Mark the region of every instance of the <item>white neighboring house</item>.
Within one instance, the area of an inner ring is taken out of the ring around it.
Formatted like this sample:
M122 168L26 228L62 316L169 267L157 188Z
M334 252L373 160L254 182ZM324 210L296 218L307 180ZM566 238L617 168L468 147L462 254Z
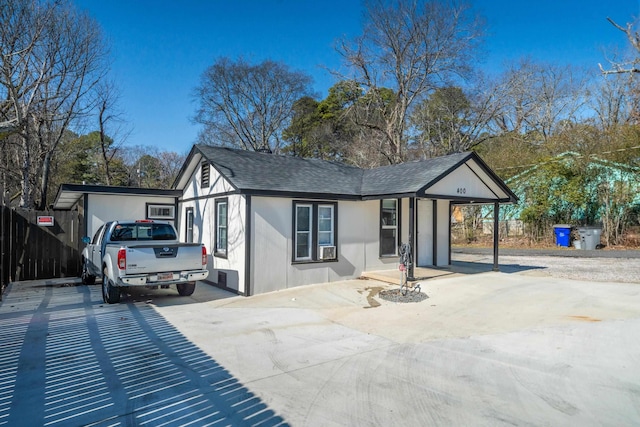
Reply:
M120 187L116 186L69 184L62 184L59 189L54 204L54 209L67 210L77 210L84 222L82 234L91 237L106 222L116 220L128 220L151 219L168 221L176 225L177 211L177 200L182 192L175 190Z
M497 211L500 203L513 203L518 199L498 176L474 153L470 152L366 170L334 162L199 145L192 148L174 184L179 194L177 205L179 231L183 241L204 243L212 257L209 279L219 286L242 295L250 295L309 284L356 278L364 272L398 268L398 246L406 242L412 242L415 264L420 267L445 266L451 263L450 234L452 204L460 203L492 204ZM494 233L494 266L497 270L498 240Z

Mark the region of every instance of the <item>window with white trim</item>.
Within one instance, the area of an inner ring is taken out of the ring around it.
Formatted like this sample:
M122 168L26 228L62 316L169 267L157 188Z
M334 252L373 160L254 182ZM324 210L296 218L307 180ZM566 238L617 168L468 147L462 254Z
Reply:
M381 220L380 225L380 256L396 256L399 243L398 239L399 235L399 208L397 199L383 199L381 202L381 207L380 216Z
M337 227L336 223L337 213L337 203L295 201L294 206L293 231L294 247L293 262L300 262L308 261L310 262L327 260L321 259L320 248L326 246L337 246Z
M227 253L228 239L228 201L227 197L222 199L216 199L215 204L215 255L219 256L226 257Z
M305 204L297 204L295 210L295 260L312 260L312 233L313 211L313 206Z
M175 220L175 205L153 204L147 204L147 219L168 220Z
M186 210L186 216L185 227L186 225L185 234L186 242L191 244L194 240L194 208L189 206Z

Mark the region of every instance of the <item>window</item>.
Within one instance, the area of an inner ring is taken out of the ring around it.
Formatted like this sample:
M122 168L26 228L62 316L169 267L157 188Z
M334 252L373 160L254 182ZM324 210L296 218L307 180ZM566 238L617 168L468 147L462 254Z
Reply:
M312 212L312 205L296 205L295 230L296 230L295 237L296 242L295 247L296 249L295 260L312 260L312 221L313 217Z
M329 246L336 246L337 238L336 214L337 208L337 203L294 202L293 234L294 238L294 249L293 262L318 261L323 261L320 251L320 247Z
M228 198L218 199L215 202L215 248L214 250L216 255L226 257L227 253L228 237Z
M381 211L380 215L381 219L380 240L380 256L396 256L399 243L399 204L397 199L385 199L381 201Z
M201 188L209 188L210 182L210 164L205 162L201 164Z
M194 239L194 208L189 206L186 210L186 223L185 238L187 243L193 243Z
M148 223L132 223L118 224L113 231L110 238L111 241L130 241L153 240L177 240L173 227L167 224L146 222Z
M318 246L334 246L333 214L333 205L318 205Z
M147 219L171 220L175 219L175 205L151 204L147 204Z

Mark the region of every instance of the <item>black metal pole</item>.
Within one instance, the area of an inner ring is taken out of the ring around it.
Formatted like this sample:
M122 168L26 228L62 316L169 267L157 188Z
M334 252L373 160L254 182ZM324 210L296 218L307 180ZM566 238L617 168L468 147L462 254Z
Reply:
M414 238L415 230L414 232L415 222L415 198L410 196L409 201L409 216L408 239L411 250L411 259L407 268L407 281L415 281L414 272L414 257L413 257L415 245Z
M499 247L499 202L494 202L494 222L493 245L493 271L499 271L498 259Z

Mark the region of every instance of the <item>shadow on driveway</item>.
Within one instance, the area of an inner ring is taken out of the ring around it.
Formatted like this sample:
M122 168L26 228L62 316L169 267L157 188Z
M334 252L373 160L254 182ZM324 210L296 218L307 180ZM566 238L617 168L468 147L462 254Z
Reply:
M20 283L14 283L0 308L0 425L16 426L145 425L162 426L203 425L245 425L278 426L287 424L224 368L188 340L148 304L133 301L116 305L103 305L99 286L47 287L20 289Z

